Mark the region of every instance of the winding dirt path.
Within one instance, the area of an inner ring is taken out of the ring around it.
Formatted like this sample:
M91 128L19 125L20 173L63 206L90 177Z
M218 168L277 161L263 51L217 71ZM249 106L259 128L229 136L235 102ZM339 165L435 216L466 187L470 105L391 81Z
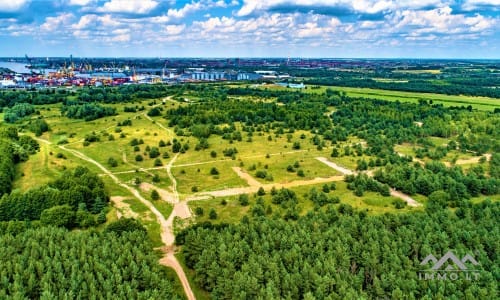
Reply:
M239 167L232 167L233 171L242 179L245 180L250 187L257 187L261 186L261 183L254 178L249 174Z
M186 203L176 203L172 213L167 220L164 217L149 201L142 197L137 190L122 182L113 173L98 162L82 153L73 149L69 149L62 145L58 145L57 147L74 155L79 158L95 165L104 172L104 174L110 177L116 184L121 186L128 190L139 200L150 209L150 210L155 216L161 228L160 236L162 241L165 245L164 249L165 256L159 261L164 265L173 268L180 280L188 300L195 300L194 293L193 293L188 280L183 269L175 256L175 251L174 247L175 237L173 231L173 221L175 216L184 217L190 217L191 215L190 211ZM52 144L51 142L40 138L34 138L37 140L46 144ZM174 179L172 175L174 194L177 194L175 177ZM170 168L177 156L175 156L170 163ZM170 170L167 166L167 172Z
M332 168L344 174L345 175L350 175L357 174L357 172L355 172L346 168L340 166L330 161L324 157L317 157L316 159L321 162ZM410 206L414 207L421 206L421 204L412 198L410 196L403 193L390 188L390 195L399 198L403 200ZM370 172L365 172L368 176L373 177L373 172L368 171Z
M176 217L183 219L190 218L192 215L186 202L180 202L177 187L177 182L171 171L171 169L179 154L178 152L169 162L166 166L159 168L160 169L165 169L172 184L171 188L172 192L170 199L174 206L172 212L166 221L161 224L164 235L162 235L162 240L166 246L163 249L164 254L163 258L159 261L162 265L173 268L177 274L182 285L188 300L194 300L196 299L183 269L175 256L175 249L174 245L175 241L174 229L173 223ZM173 132L168 128L167 128L144 113L145 117L164 130L168 133L169 137L173 137ZM170 96L165 99L169 100Z
M254 179L257 184L252 186L244 187L227 188L227 189L213 191L201 192L194 195L186 198L185 201L188 202L198 200L205 200L210 199L213 197L220 197L233 196L243 194L247 194L256 193L261 186L265 191L270 191L273 187L277 189L311 185L324 183L328 183L336 181L341 181L345 178L342 176L333 176L324 178L319 177L309 180L298 180L290 182L284 183L276 183L262 184ZM251 175L246 174L245 179Z
M345 175L353 175L354 173L352 170L342 167L330 161L324 157L316 157L317 160L338 171Z
M171 171L173 164L177 158L179 154L178 152L169 162L165 167L168 176L171 181L172 185L171 190L172 188L174 199L174 203L178 203L179 201L179 197L177 189L177 182Z
M139 186L141 190L145 192L149 192L153 190L156 190L160 196L162 200L172 204L175 204L175 198L173 194L168 191L146 182L142 182Z

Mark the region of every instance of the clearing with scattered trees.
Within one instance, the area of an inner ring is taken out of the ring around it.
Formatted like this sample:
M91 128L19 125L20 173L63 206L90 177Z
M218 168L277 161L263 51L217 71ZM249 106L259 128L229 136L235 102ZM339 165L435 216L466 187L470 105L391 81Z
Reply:
M318 86L307 86L303 91L267 85L220 83L216 84L140 85L75 89L0 91L2 108L0 128L0 239L2 246L0 298L51 299L55 298L172 299L283 299L421 298L494 299L498 293L498 259L500 179L500 118L495 97L475 102L474 96L447 95ZM460 257L470 253L480 264L479 280L433 281L420 279L421 261L431 253L438 258L451 250Z

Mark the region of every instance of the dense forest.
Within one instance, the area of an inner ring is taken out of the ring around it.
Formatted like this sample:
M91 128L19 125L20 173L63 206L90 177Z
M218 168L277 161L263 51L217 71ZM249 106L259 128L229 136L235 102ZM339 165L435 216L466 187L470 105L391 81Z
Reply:
M30 155L35 153L39 148L39 144L31 137L24 135L19 135L17 129L14 127L1 127L0 132L0 196L7 194L11 191L13 181L15 177L15 164L22 161L26 161Z
M87 231L79 231L69 232L65 229L51 227L29 228L15 234L7 233L0 234L0 299L184 299L183 295L178 294L173 287L172 278L157 262L158 258L152 251L152 247L144 229L126 225L135 230L115 230L125 224L111 224L103 232Z
M500 204L486 201L479 205L463 205L452 212L437 204L439 200L431 199L426 212L403 214L368 215L362 211L358 212L343 204L337 207L329 205L325 209L311 212L295 221L287 221L277 216L244 217L241 223L234 225L219 225L201 224L189 228L177 236L177 242L183 245L183 254L189 267L196 271L195 281L216 299L350 299L366 298L419 299L453 298L460 299L495 299L498 294L498 279L500 261L497 253L499 236L498 218L500 211ZM445 254L450 249L461 257L470 252L481 265L480 278L472 281L461 278L455 281L419 280L420 263L429 253L439 257Z
M420 70L424 72L414 72L410 69L395 70L395 69L379 67L370 70L364 69L339 70L319 69L307 69L291 68L283 70L293 76L302 77L306 78L305 83L313 85L322 85L369 88L400 91L432 93L439 93L451 95L459 95L482 96L496 98L500 98L500 92L497 87L500 85L500 80L496 72L495 68L482 67L476 68L438 68L436 72L425 72L425 68Z
M16 191L9 194L5 194L0 200L0 221L21 220L40 220L47 225L61 226L71 228L76 226L85 227L93 226L97 222L101 223L106 221L103 209L107 206L109 198L104 189L104 184L101 178L94 174L84 167L78 167L71 171L66 171L56 180L44 186L33 188L24 192ZM96 221L94 214L100 214Z

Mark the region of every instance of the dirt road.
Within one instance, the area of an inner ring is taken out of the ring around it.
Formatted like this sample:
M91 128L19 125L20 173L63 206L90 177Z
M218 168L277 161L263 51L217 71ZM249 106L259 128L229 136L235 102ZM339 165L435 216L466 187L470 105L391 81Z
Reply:
M352 175L355 173L349 169L342 167L334 163L323 157L316 157L317 160L338 171L345 175Z
M390 191L391 196L393 196L399 198L403 200L410 206L415 207L420 206L422 205L408 195L405 194L401 192L395 190L391 188ZM340 166L334 163L323 157L316 157L317 160L346 175L350 175L357 174L357 173L353 171ZM373 172L369 171L364 173L368 175L368 176L373 177Z
M233 171L242 179L245 180L250 187L258 187L262 184L250 175L244 171L239 167L232 167Z
M256 193L261 186L265 191L270 191L273 187L279 189L284 188L288 188L300 186L304 186L317 184L326 183L337 181L341 181L345 178L342 176L330 176L332 177L320 178L316 178L309 180L298 180L290 182L284 183L276 183L262 184L255 180L256 184L246 187L226 188L228 189L214 191L202 192L192 196L185 199L186 202L197 200L204 200L209 199L213 197L220 197L233 196L243 194L247 194ZM244 180L249 175L245 173Z
M62 145L58 145L59 148L70 153L79 158L95 165L113 180L116 184L121 186L128 190L140 201L149 208L151 212L155 215L158 222L161 228L161 240L169 251L165 252L165 255L160 262L169 267L173 268L177 274L183 286L186 295L189 300L195 300L195 298L184 271L174 255L174 251L173 246L175 239L173 231L173 220L175 216L184 217L191 215L186 203L177 203L174 207L174 209L167 221L163 216L149 201L142 197L137 190L122 182L113 173L98 162L82 153L76 150L67 148ZM37 140L47 144L51 144L51 142L40 138L36 138ZM173 178L173 189L175 194L177 195L175 178ZM172 165L176 157L171 162Z

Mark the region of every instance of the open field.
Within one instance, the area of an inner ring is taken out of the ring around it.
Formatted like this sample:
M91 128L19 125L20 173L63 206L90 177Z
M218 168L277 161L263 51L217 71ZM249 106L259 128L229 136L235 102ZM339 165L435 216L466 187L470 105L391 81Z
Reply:
M466 106L470 105L476 109L493 111L496 108L500 108L500 101L499 99L484 97L478 97L459 95L449 95L429 93L406 92L364 88L357 88L329 86L323 88L330 88L334 90L345 92L349 97L360 97L378 99L390 101L396 101L418 103L419 99L431 100L436 104L442 104L445 106Z
M458 95L451 95L431 93L408 92L377 89L334 86L322 86L317 89L311 89L305 90L305 92L318 93L322 93L327 89L343 92L345 92L347 96L354 97L377 99L383 100L416 103L421 99L430 100L435 104L442 104L446 107L453 106L466 106L471 105L474 109L492 111L496 108L500 108L500 100L495 98ZM279 86L263 85L258 88L269 88L283 90L287 90L287 88Z
M197 221L211 221L217 223L223 222L230 223L236 223L240 221L242 217L251 212L257 201L257 195L251 194L249 198L249 206L243 206L239 203L238 196L218 197L205 200L190 201L189 205L194 212L197 207L203 208L203 215L195 217ZM370 213L379 214L389 212L406 212L410 210L420 210L423 208L415 208L407 206L403 209L396 209L392 203L396 198L391 196L385 197L373 192L367 192L361 197L354 196L353 191L347 189L347 184L342 181L335 182L336 189L329 192L327 196L336 196L340 198L340 203L348 204L357 209L366 210ZM322 190L324 184L292 187L289 189L296 193L299 199L300 214L304 214L313 209L314 205L308 198L311 189ZM284 210L278 205L272 204L271 200L272 196L268 193L262 197L265 209L271 206L271 210L267 212L271 214L276 213L283 214ZM210 220L209 213L212 208L217 212L217 220Z

